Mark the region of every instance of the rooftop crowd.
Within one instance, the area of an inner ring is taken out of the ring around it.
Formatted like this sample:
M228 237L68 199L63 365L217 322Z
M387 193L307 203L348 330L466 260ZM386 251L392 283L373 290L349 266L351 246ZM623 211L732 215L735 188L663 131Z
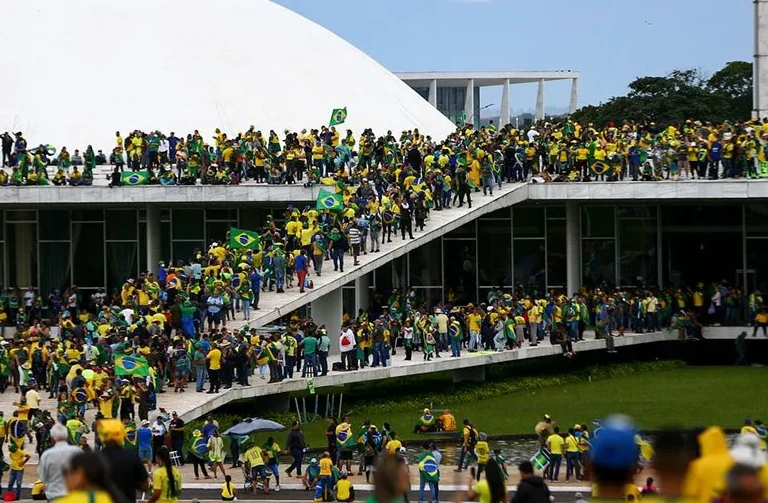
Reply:
M237 184L250 180L260 183L312 185L322 183L354 185L366 179L376 186L398 181L409 173L426 181L432 190L443 185L457 193L457 172L462 166L473 185L492 187L496 181L522 182L537 177L546 181L719 179L768 176L765 148L768 138L768 126L760 121L713 123L691 120L669 125L627 121L602 127L565 120L556 122L540 122L519 130L510 125L498 130L492 125L476 128L471 125L458 126L456 132L441 141L414 130L379 136L369 129L356 136L350 129L343 133L334 126L279 134L272 130L265 134L253 127L229 136L217 128L210 137L196 130L184 136L169 132L136 130L124 135L116 131L114 146L106 153L89 145L82 153L45 144L29 145L22 132L1 134L3 167L0 171L0 185L92 185L96 165L113 165L109 186L156 184L166 185ZM132 179L127 173L139 173Z

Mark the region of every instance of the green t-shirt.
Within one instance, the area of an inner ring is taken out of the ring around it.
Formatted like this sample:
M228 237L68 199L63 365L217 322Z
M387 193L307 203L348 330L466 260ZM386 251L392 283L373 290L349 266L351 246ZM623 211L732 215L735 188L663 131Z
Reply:
M307 337L302 340L305 355L313 354L316 352L317 344L317 339L313 337Z

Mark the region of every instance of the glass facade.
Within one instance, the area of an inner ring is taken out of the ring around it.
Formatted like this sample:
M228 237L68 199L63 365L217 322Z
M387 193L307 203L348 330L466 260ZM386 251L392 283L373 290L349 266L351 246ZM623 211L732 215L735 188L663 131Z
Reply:
M468 122L465 116L466 85L458 87L437 87L437 109L447 117L452 122ZM480 88L475 86L473 99L474 103L474 125L480 125ZM426 100L429 100L429 87L415 87L414 90Z
M577 265L583 286L651 287L657 285L692 285L725 280L748 291L768 289L768 203L716 205L584 205L579 208L581 258ZM460 227L373 271L369 286L386 299L394 289L413 289L418 297L434 302L469 302L485 300L490 289L520 286L539 292L566 289L569 259L567 255L565 206L561 204L525 204L495 211ZM102 209L0 210L0 284L11 286L37 286L45 293L74 284L87 292L103 287L108 293L121 286L125 279L157 265L146 263L146 210L131 208ZM252 207L234 209L173 207L160 210L160 252L162 260L186 260L197 248L205 250L212 240L223 240L230 227L260 229L269 214L280 228L285 221L282 208ZM344 286L344 306L354 304L354 283Z

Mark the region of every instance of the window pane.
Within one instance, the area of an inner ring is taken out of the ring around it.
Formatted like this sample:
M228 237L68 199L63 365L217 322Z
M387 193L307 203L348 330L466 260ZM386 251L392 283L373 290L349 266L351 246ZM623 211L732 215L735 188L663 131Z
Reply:
M516 285L522 285L527 288L535 289L539 293L543 293L545 285L545 248L544 239L524 240L515 239L513 244L514 260L514 280Z
M423 309L421 312L431 313L435 305L442 302L442 288L438 287L439 288L414 288L415 297L412 303L412 308L417 309Z
M582 281L585 286L594 287L601 286L604 282L609 288L615 284L615 240L609 239L584 239L582 242Z
M656 219L656 206L647 205L645 206L621 206L617 208L618 218L622 219L629 218L647 218Z
M9 210L5 212L5 217L6 221L35 221L36 217L35 210Z
M752 204L746 205L745 218L747 236L768 236L768 204L764 203L754 203Z
M173 251L174 261L176 262L180 261L185 262L191 259L194 255L195 249L206 250L203 241L173 241ZM155 270L158 264L150 264L150 269Z
M343 313L347 314L350 319L354 319L357 314L355 307L355 288L342 288L342 305Z
M37 247L35 244L36 228L36 224L32 223L7 224L8 282L8 286L15 287L36 286L37 280L37 270L38 264Z
M755 271L754 286L751 281L747 284L750 294L755 287L760 290L765 298L766 292L768 292L768 268L766 264L766 257L768 257L768 239L747 239L747 269Z
M237 209L206 209L206 220L222 220L237 221Z
M664 232L662 237L663 241L663 281L675 286L682 285L690 286L702 282L706 283L720 282L724 279L732 283L736 278L736 270L741 269L742 259L742 232L722 232L723 227L716 226L712 228L693 228L686 232Z
M39 215L40 235L39 237L41 241L50 240L70 240L70 219L68 210L40 210Z
M441 239L435 239L409 253L410 279L410 285L415 286L442 286L442 266ZM451 246L450 241L445 244Z
M547 206L546 209L546 217L549 219L566 219L566 211L564 206Z
M115 288L119 288L128 278L137 278L137 258L138 246L136 242L106 242L107 264L107 291L111 291Z
M487 218L496 218L511 219L511 207L509 208L504 208L497 210L485 215L486 216L481 217L481 220Z
M74 223L72 240L73 246L73 283L78 286L89 287L105 287L104 272L104 235L102 223Z
M656 220L642 219L622 221L618 228L619 236L619 273L621 286L634 286L641 287L654 285L658 284L657 269L657 249Z
M478 250L479 284L486 286L500 286L512 284L512 252L511 248L512 242L511 229L509 219L499 221L480 221L478 228Z
M549 220L547 227L547 286L565 288L567 279L566 239L566 224L565 220Z
M220 243L225 241L230 228L235 226L235 222L216 222L206 221L206 243L210 243L216 241Z
M452 231L445 236L447 238L475 238L475 228L476 222L472 221Z
M71 273L69 260L70 250L70 243L66 242L40 242L40 293L45 300L54 288L60 289L61 292L71 284Z
M203 210L196 210L184 209L180 210L174 209L172 211L173 239L198 239L202 240L204 238L203 221Z
M544 207L529 206L527 207L513 208L513 233L515 238L526 237L544 237Z
M136 221L137 219L137 214L136 210L106 210L105 214L106 222L106 228L107 240L135 240L137 233Z
M586 206L582 208L582 217L581 228L583 237L591 237L610 238L614 237L615 232L614 213L614 208L611 206Z
M388 298L391 294L393 289L392 280L392 262L383 265L374 270L374 274L376 291L386 298Z
M78 221L99 222L103 221L104 215L103 210L89 210L77 209L72 211L72 221Z
M475 241L453 241L445 240L443 252L444 268L444 295L447 302L469 302L475 300L476 290L476 268Z

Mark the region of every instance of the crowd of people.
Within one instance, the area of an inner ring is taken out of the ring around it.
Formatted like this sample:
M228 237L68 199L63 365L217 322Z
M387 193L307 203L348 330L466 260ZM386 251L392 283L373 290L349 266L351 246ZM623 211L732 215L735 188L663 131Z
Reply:
M517 129L510 124L498 130L492 125L476 128L470 124L458 125L456 132L441 141L422 134L416 130L378 136L368 128L356 136L350 129L343 133L334 126L264 134L253 126L232 136L217 128L210 137L196 130L184 137L171 132L134 130L125 136L118 131L109 155L88 145L83 154L45 144L29 145L22 132L0 134L4 167L11 167L11 173L0 169L0 185L92 185L94 166L108 164L115 167L109 185L121 186L124 172L143 173L138 184L193 185L197 183L227 185L251 180L271 184L318 184L329 178L334 183L357 184L366 179L372 184L389 184L406 165L418 177L423 178L434 192L461 191L458 181L463 170L475 186L490 190L500 181L525 181L534 176L550 181L708 179L768 176L764 145L768 142L768 126L762 121L712 123L691 120L669 125L631 121L600 127L566 120L536 123L527 128ZM48 166L52 166L56 173L49 177Z

